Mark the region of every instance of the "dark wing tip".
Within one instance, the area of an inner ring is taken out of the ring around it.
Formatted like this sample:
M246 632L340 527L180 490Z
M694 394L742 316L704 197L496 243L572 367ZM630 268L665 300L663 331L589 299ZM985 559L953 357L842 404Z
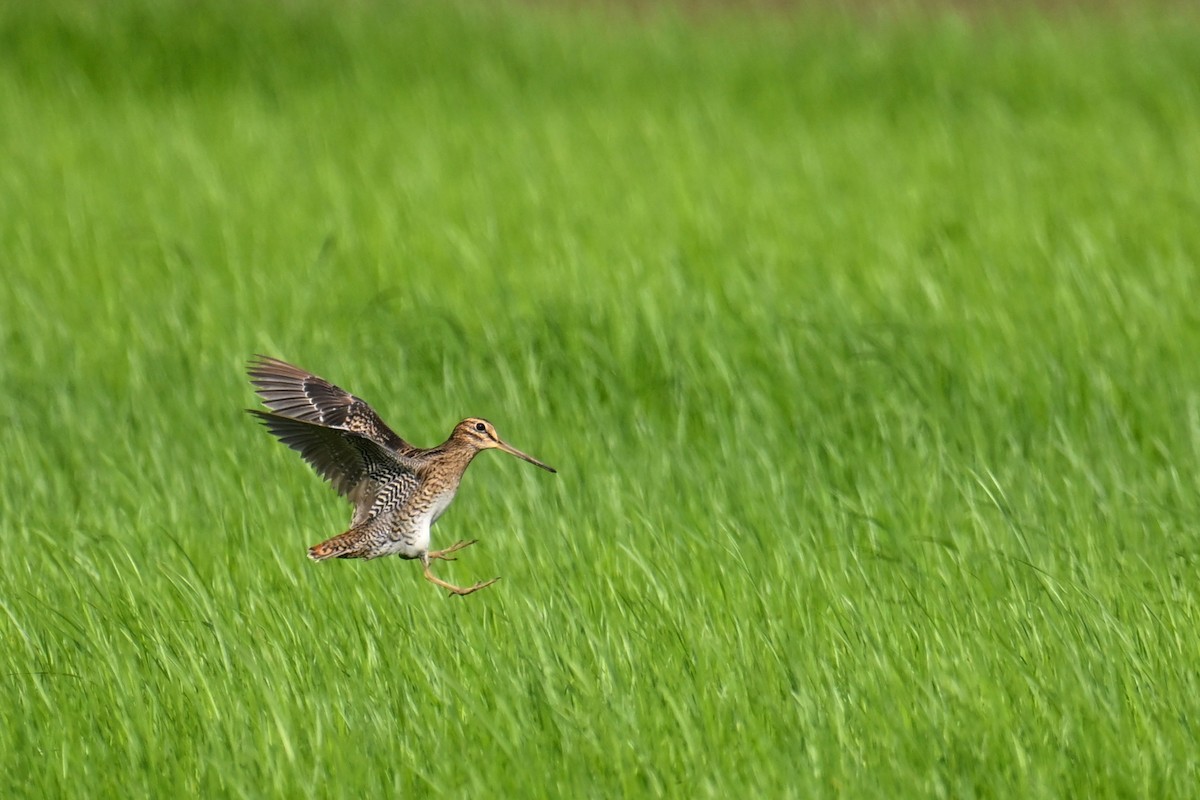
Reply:
M313 377L309 372L280 359L260 354L256 354L247 361L247 373L253 378L261 378L284 377L298 379Z
M247 361L247 367L249 371L278 362L279 360L273 357L258 353L254 353Z

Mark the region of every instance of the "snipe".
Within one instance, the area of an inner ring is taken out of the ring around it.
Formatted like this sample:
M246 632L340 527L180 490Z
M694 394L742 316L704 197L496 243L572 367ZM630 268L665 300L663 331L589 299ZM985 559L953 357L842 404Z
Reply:
M322 378L277 359L256 355L247 370L255 390L270 411L250 409L276 437L296 451L354 507L349 530L308 549L309 557L318 561L331 558L374 558L392 554L422 561L425 579L457 595L466 595L493 584L497 578L460 588L433 575L429 565L436 559L453 560L449 555L476 542L462 540L443 550L429 552L430 529L452 502L466 468L480 451L493 448L512 454L552 473L556 470L502 441L489 421L472 417L459 422L445 443L433 448L416 448L393 432L367 403Z

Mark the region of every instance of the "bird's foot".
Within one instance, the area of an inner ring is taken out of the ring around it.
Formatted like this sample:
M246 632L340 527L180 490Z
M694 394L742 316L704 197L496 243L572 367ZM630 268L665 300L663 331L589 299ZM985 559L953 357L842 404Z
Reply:
M457 559L453 558L448 558L449 554L474 544L478 540L471 540L467 541L461 540L449 547L442 550L428 553L428 558L431 560L439 559L449 561L453 561Z
M445 581L433 575L427 563L424 570L424 577L429 581L449 591L451 595L463 596L468 595L493 584L499 580L499 577L486 581L477 582L472 587L460 587Z
M487 587L497 582L501 578L497 577L486 581L481 581L476 583L470 587L465 588L461 587L446 587L450 593L448 596L464 596Z

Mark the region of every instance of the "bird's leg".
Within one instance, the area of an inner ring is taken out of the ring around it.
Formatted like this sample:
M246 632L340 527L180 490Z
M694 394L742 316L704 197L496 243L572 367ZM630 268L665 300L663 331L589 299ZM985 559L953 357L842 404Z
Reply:
M428 554L424 560L424 577L429 581L451 592L451 594L462 596L467 595L491 585L498 581L498 577L490 580L476 583L472 586L466 588L453 585L437 577L430 570Z
M461 540L445 549L428 553L429 560L440 559L450 561L457 560L452 558L448 558L449 554L474 544L478 540L473 540L465 541Z

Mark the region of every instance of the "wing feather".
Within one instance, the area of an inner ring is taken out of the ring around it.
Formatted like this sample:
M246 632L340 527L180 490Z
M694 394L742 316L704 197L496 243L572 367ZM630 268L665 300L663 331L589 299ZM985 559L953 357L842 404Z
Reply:
M265 411L250 409L250 413L257 417L267 429L289 447L297 451L305 461L341 495L350 499L357 507L372 501L380 485L390 479L416 475L416 466L406 457L390 452L375 442L357 433L330 428Z
M323 378L275 358L260 355L251 360L248 372L252 384L263 402L276 416L357 435L400 455L408 455L416 449L388 427L370 405ZM305 434L311 442L316 434Z

